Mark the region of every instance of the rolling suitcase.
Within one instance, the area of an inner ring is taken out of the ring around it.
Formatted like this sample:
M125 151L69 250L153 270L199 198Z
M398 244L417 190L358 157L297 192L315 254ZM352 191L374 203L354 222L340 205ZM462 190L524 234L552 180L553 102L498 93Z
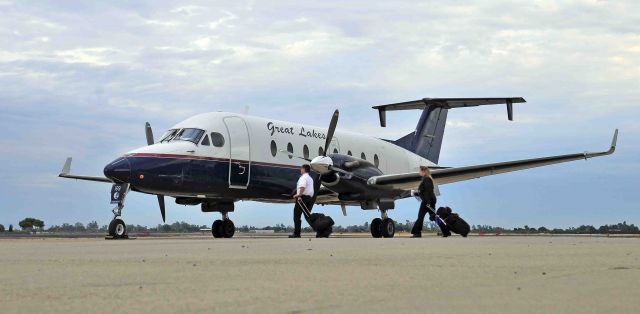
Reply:
M316 237L319 238L323 237L328 238L332 232L332 227L335 223L332 218L321 213L311 213L308 208L299 197L297 200L298 205L302 208L302 211L307 221L313 230L316 231Z
M440 207L436 212L436 214L444 224L447 228L449 230L466 238L470 231L470 225L463 219L457 214L452 212L451 208L447 207Z

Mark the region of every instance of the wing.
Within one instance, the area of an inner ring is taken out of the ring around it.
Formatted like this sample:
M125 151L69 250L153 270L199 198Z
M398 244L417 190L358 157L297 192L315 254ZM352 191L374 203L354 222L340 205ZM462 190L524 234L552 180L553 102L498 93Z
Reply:
M73 175L69 174L71 166L72 159L70 156L66 161L60 174L59 173L59 177L66 178L81 180L99 182L109 183L113 183L113 181L105 177L83 176Z
M488 164L462 167L457 167L431 170L436 185L441 185L493 175L522 170L572 161L592 158L609 155L614 153L617 141L618 131L616 128L609 150L600 152L588 152L529 159ZM369 178L367 183L373 186L386 187L405 190L416 189L419 185L421 178L418 173L405 173L401 174L382 175Z

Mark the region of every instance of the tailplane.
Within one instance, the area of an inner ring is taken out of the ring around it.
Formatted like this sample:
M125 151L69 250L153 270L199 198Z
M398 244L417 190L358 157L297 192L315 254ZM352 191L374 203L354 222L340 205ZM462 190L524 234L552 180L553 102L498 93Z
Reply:
M373 108L379 111L380 121L381 127L386 127L386 111L409 110L423 110L415 131L397 140L392 142L397 145L411 151L436 164L438 163L446 124L447 114L449 109L487 105L506 104L507 108L508 119L513 121L513 103L520 103L527 102L521 97L513 97L509 98L426 98L419 100L385 105L375 106Z

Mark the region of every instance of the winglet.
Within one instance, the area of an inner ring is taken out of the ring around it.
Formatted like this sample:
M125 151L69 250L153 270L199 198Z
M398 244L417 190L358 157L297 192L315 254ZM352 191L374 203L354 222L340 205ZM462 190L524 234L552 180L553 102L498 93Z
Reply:
M71 157L68 157L66 160L62 170L60 174L61 175L68 175L70 172L71 165L72 159Z
M615 151L617 143L618 133L618 129L616 129L614 133L610 149L609 150L610 153L616 152Z

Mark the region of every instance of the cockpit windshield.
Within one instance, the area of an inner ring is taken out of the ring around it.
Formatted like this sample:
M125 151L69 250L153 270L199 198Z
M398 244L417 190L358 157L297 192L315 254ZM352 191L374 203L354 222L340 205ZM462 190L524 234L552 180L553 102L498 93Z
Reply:
M175 137L175 136L179 130L177 129L169 129L161 138L159 143L168 142Z
M199 143L199 142L203 135L205 131L201 129L191 128L186 128L179 131L172 140L181 140L193 142L195 144Z

